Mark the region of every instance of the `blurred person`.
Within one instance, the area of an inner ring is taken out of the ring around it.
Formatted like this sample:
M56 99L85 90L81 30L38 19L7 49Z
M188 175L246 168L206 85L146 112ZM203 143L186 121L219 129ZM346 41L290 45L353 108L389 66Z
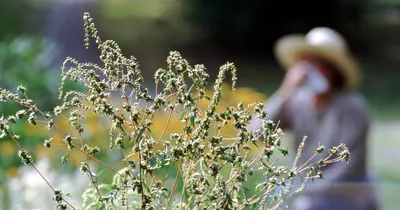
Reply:
M324 144L326 150L343 143L350 149L350 160L348 164L341 162L328 165L324 170L324 179L307 183L306 189L298 196L294 197L288 209L305 210L374 210L379 209L378 201L374 189L370 183L372 179L367 168L367 137L370 123L367 104L363 97L355 90L359 79L359 68L358 64L349 51L345 40L339 33L329 28L319 27L311 30L305 35L295 34L287 35L279 39L275 46L275 53L279 62L287 71L279 88L266 103L265 110L267 114L266 118L279 123L279 128L292 130L297 147L305 136L307 136L299 166L303 164L315 153L312 149ZM257 129L262 125L259 121L253 125L253 129Z

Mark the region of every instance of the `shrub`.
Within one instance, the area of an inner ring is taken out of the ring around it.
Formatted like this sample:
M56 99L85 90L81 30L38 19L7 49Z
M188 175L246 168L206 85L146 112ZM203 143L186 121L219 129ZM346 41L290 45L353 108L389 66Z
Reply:
M58 209L77 208L68 202L67 193L53 187L36 167L33 156L19 141L20 137L12 129L22 120L26 120L33 126L49 130L50 138L42 140L44 147L50 150L61 148L54 145L62 145L65 153L61 158L61 162L66 164L74 157L80 160L79 169L92 181L83 195L83 209L171 209L243 209L249 207L275 209L279 207L283 200L294 193L302 190L309 179L323 179L322 168L327 164L344 160L348 161L349 155L348 150L343 144L329 151L329 155L316 161L311 158L308 165L299 166L298 163L306 138L298 149L293 166L277 166L274 160L281 155L288 155L288 150L281 145L282 130L272 121L266 120L262 101L248 104L240 103L222 108L217 106L221 102L223 81L227 73L232 73L232 91L236 90L236 69L233 63L229 62L221 66L212 94L207 93L209 77L204 66L200 64L192 66L175 50L168 55L166 68L157 70L155 74L155 92L151 93L142 85L143 79L138 64L134 56L124 57L116 42L109 40L101 40L91 17L86 12L84 16L85 36L85 45L89 48L89 38L95 39L101 52L100 58L105 65L101 66L90 63L81 63L72 58L67 58L62 67L61 81L59 97L63 103L54 109L54 113L43 112L27 96L29 92L22 86L18 86L18 94L1 88L0 100L14 102L22 108L13 115L0 117L0 126L2 141L13 141L18 149L18 155L24 164L31 166L38 173L54 192L53 200L58 204ZM100 117L99 124L109 128L109 148L100 148L96 145L89 145L85 138L87 130L84 126L84 121L90 113ZM64 91L64 85L67 80L82 84L86 91ZM101 157L101 154L119 153L117 164ZM177 131L167 135L167 131L174 117L180 119L180 124L173 125ZM293 181L301 176L304 184L298 189L291 189ZM263 120L261 128L255 131L249 128L257 120ZM223 130L228 127L235 129L235 136L223 135ZM103 174L112 173L113 179L102 179ZM162 126L162 131L157 133L151 131L158 126ZM323 152L324 146L315 150L316 154ZM68 129L61 129L61 123L68 124ZM257 183L252 182L252 177L257 177ZM157 118L166 114L167 118Z

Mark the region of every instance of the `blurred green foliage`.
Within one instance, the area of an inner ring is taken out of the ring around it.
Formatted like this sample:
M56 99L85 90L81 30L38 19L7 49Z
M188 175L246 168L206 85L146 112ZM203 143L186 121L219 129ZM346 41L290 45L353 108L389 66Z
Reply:
M166 0L160 1L156 0L140 1L113 1L101 0L99 24L102 32L107 36L117 37L116 40L123 46L129 46L128 51L138 47L149 46L155 46L159 47L175 45L184 45L194 40L196 32L195 28L183 17L187 8L183 8L183 1L179 0ZM118 32L123 31L123 33Z
M56 106L58 99L58 92L59 82L61 81L59 68L54 68L53 62L58 52L56 44L45 39L37 37L27 36L21 36L9 41L0 42L0 87L16 91L18 86L23 85L30 90L26 92L29 97L38 101L37 106L46 111L51 111L52 107ZM0 154L0 178L5 169L11 169L10 174L16 174L16 167L21 165L21 161L13 154L16 149L14 145L3 142L0 145L1 156ZM35 150L39 142L43 142L45 135L37 130L31 129L26 124L17 124L14 129L18 132L23 134L20 140L21 144L25 145L27 148ZM0 103L0 113L5 116L11 115L22 108L14 103ZM66 89L78 89L81 87L73 83L68 81Z
M29 12L32 8L28 5L26 0L14 0L12 1L0 1L0 41L1 41L8 37L13 37L22 33L24 33L32 30L34 27L29 20L30 13Z
M56 104L60 70L57 68L52 67L58 51L56 44L42 38L26 36L21 36L6 42L0 42L0 87L15 90L18 85L24 85L30 90L28 93L33 99L42 99L38 106L47 111ZM5 114L9 114L17 111L17 107L13 104L0 104L0 111Z

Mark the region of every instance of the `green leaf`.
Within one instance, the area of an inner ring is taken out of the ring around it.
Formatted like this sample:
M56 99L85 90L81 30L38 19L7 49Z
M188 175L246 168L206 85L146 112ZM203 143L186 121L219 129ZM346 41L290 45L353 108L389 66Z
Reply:
M135 142L138 143L140 139L143 134L145 129L143 128L141 128L138 133L137 138L136 136Z
M195 116L192 114L191 113L190 120L192 127L195 127Z
M110 200L111 197L109 196L107 197L102 197L101 201L109 202L107 201Z
M104 186L103 186L100 188L108 191L110 191L116 189L116 185L112 184Z
M64 163L68 163L68 155L69 154L65 155L61 158L61 162Z
M224 154L221 158L223 160L225 160L231 163L235 160L234 159L232 155L228 154Z
M102 210L106 209L106 208L105 204L102 203L98 203L97 207L96 205L96 210Z
M165 198L169 198L169 193L168 189L164 188L160 189L162 190L161 195Z
M195 85L199 87L199 84L197 79L192 77L192 82L193 80L194 84L197 84Z
M149 192L150 192L150 190L146 183L144 182L142 182L143 185L145 189Z
M162 167L170 165L171 159L171 158L165 155L161 155L163 156L160 155L161 160L162 160L161 165Z
M210 100L212 99L208 96L204 95L200 97L202 98L200 99L205 99Z
M288 148L284 147L281 147L277 149L281 152L282 155L286 156L290 153L288 153Z
M159 164L159 160L157 156L154 156L150 158L148 162L148 166L150 170L151 169L154 170L158 168Z
M262 164L266 169L270 169L271 167L265 163L263 162L265 161L260 160L260 161Z
M187 110L185 110L180 114L180 118L178 119L182 120L183 119L185 114Z
M257 184L255 188L256 190L256 192L260 192L264 187L264 183L261 183Z
M203 162L207 169L209 166L206 160L203 159ZM211 158L210 157L210 159L211 159Z
M97 173L97 177L100 177L102 174L104 170L102 170Z
M254 144L258 149L259 147L256 142L257 141L252 141L253 145Z
M243 191L246 198L246 200L248 196L250 192L250 190L248 188L244 187L243 186Z

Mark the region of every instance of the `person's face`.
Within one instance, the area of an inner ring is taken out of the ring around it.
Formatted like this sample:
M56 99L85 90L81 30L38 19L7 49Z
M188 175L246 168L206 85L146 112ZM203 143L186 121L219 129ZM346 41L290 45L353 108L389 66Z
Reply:
M305 60L309 62L315 66L324 77L325 77L329 84L329 89L332 89L335 83L336 77L335 70L327 64L324 60L314 56L301 56L301 60Z

